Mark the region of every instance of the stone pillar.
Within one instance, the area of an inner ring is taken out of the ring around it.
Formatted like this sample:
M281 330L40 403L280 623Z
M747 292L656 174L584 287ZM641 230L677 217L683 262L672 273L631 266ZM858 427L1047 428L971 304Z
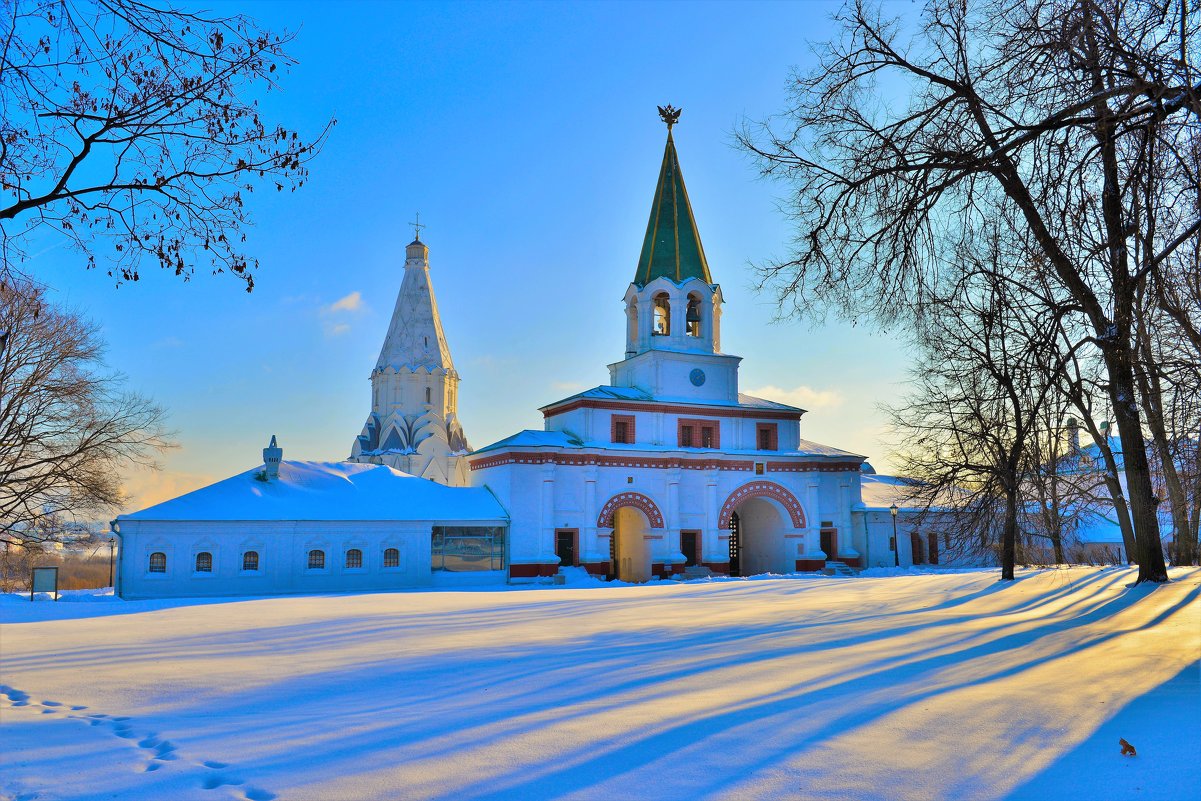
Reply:
M850 490L849 480L842 480L839 486L838 535L838 559L851 567L859 568L863 566L860 552L854 546L854 532L852 525Z
M586 467L584 481L584 522L580 532L580 563L590 574L605 576L611 572L612 567L609 563L609 538L605 532L612 532L608 529L598 529L596 522L599 512L597 500L597 470L595 466Z
M705 505L705 526L702 536L703 564L716 573L729 574L729 531L721 529L719 525L720 506L722 502L718 492L718 471L714 469L706 470Z
M667 471L667 505L664 535L664 540L661 545L661 565L652 567L653 571L665 577L684 570L684 558L680 548L680 490L681 472L679 468L673 468Z
M820 479L810 478L805 485L804 500L806 519L805 537L798 549L798 557L796 561L796 570L801 571L821 570L824 566L827 556L820 548L820 538L821 511L819 503Z

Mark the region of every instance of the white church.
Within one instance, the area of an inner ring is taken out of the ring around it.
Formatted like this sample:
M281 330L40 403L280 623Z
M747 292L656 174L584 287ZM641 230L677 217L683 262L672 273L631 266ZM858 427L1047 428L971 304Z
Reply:
M403 279L382 349L371 374L371 411L345 462L288 461L273 437L259 466L199 490L119 518L112 525L121 542L117 592L127 598L381 590L427 586L451 576L495 583L534 581L576 566L599 578L641 582L687 572L741 576L819 570L834 562L852 568L895 563L889 516L861 498L864 457L801 438L802 409L739 393L739 357L721 352L722 291L710 271L682 175L671 129L679 114L669 106L667 141L640 256L624 296L626 332L622 358L609 365L610 383L544 405L542 430L526 430L472 451L457 413L459 375L454 368L431 282L428 246L419 237L407 246Z

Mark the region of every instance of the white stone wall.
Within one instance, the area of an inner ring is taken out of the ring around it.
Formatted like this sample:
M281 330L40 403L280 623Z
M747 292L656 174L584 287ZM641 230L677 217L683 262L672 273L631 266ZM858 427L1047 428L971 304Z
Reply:
M504 521L463 523L448 521L314 522L310 521L230 522L122 521L117 575L118 593L125 598L258 595L384 590L427 585L431 582L431 529L433 525L504 525ZM167 570L162 574L149 572L149 555L157 550L167 554ZM198 573L194 570L196 553L207 551L213 555L212 573ZM313 549L325 550L326 566L321 570L307 569L308 552ZM357 569L345 567L345 552L353 547L363 551L363 567ZM259 553L259 571L242 571L243 554L250 549ZM382 567L385 548L399 549L399 567Z
M651 499L664 517L664 529L650 532L663 538L650 540L651 562L663 564L683 563L679 535L681 530L699 530L702 535L702 562L723 562L728 559L729 531L719 526L720 508L737 488L754 481L769 481L784 487L796 497L803 509L807 525L795 530L786 509L771 499L763 500L777 511L781 530L772 572L793 572L796 560L822 560L826 555L820 551L820 523L829 519L838 530L841 556L858 553L851 526L851 504L859 502L858 471L774 472L756 476L753 470L734 470L509 463L472 471L472 485L490 487L510 514L510 560L516 564L555 564L554 537L555 529L578 529L580 562L600 562L608 559L608 529L597 527L597 518L607 501L620 493L637 492ZM533 451L517 454L518 458L538 459L542 455ZM658 458L672 454L642 453L630 458ZM615 451L588 451L582 452L612 457Z

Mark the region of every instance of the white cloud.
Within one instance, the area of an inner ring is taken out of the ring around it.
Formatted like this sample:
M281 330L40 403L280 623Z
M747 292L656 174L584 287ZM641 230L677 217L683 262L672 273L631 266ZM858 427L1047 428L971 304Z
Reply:
M843 397L837 390L821 390L802 385L789 389L782 388L772 385L767 385L760 388L744 389L745 394L795 406L809 410L834 408L843 405Z
M350 329L350 324L340 323L326 328L328 336L339 336L349 331Z
M323 308L323 312L329 314L340 312L355 312L360 311L363 307L361 292L354 291Z
M575 393L585 389L584 385L577 382L563 381L555 381L551 383L551 388L557 391Z

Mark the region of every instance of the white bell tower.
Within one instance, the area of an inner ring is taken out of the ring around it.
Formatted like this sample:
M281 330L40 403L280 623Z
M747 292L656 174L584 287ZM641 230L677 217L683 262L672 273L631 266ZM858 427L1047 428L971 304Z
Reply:
M384 344L370 377L372 389L372 412L352 447L351 461L385 464L408 473L453 486L468 484L468 470L464 456L471 451L457 416L458 375L451 360L430 278L428 248L419 238L421 225L417 222L417 238L406 247L404 275Z

